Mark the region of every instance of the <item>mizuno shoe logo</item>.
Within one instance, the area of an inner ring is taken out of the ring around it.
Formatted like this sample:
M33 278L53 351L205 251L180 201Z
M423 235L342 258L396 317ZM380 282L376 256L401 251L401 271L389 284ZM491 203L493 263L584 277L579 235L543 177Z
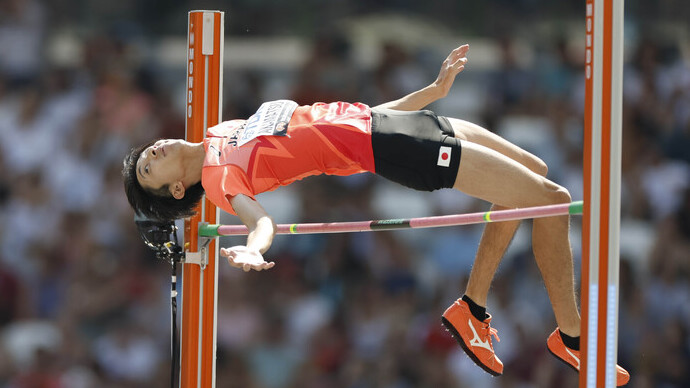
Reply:
M476 347L481 347L493 352L490 344L489 339L482 341L476 330L472 324L471 320L468 319L468 324L471 329L474 336L470 341L470 345Z
M574 354L566 347L564 347L565 351L574 359L577 365L576 364L576 368L579 372L580 368L580 362L579 357Z

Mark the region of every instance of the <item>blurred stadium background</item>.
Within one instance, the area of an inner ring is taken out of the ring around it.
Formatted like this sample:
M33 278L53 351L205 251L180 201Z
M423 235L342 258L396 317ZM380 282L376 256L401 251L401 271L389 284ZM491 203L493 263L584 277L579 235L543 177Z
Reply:
M432 82L449 49L470 42L470 62L447 98L431 106L440 114L465 118L490 128L542 157L550 166L549 176L569 189L574 199L582 199L581 168L585 1L492 0L488 1L335 0L331 1L49 0L0 0L0 386L16 388L169 387L169 268L146 249L136 232L120 179L121 159L130 147L158 137L184 137L185 40L187 10L216 8L226 12L224 118L248 117L263 100L291 98L301 103L342 100L379 104ZM506 365L506 375L493 379L475 366L441 328L439 315L464 289L482 227L312 236L278 237L267 256L278 264L272 271L248 274L220 265L217 386L250 388L577 387L577 375L547 353L544 341L556 324L530 250L530 222L524 222L498 272L488 304L502 340L495 348ZM682 0L626 2L619 363L632 372L630 387L690 387L690 8ZM278 222L342 221L469 212L487 209L488 205L448 190L427 194L407 191L371 175L345 178L316 177L259 197ZM579 272L580 221L572 220L573 247ZM224 238L223 244L236 244L242 240ZM226 214L224 223L238 222Z

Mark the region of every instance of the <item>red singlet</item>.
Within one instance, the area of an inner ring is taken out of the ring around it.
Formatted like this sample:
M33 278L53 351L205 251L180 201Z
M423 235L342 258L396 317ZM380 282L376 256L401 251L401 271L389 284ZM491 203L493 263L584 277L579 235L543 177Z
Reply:
M318 103L310 106L300 106L294 111L288 127L287 136L260 136L239 147L236 141L238 131L242 129L246 120L230 120L208 129L204 143L206 154L202 175L202 183L208 199L228 213L236 214L229 203L234 195L241 194L254 198L256 194L272 190L308 176L323 174L344 176L367 171L374 172L374 161L371 140L371 110L366 104L338 102L329 104Z

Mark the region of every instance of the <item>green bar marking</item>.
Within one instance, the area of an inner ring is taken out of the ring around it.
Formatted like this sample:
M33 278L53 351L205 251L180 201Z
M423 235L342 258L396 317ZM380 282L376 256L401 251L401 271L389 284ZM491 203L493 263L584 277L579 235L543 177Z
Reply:
M218 230L220 226L219 224L201 224L200 222L199 227L199 236L204 237L219 237Z
M583 214L583 201L576 201L571 203L568 209L570 215Z

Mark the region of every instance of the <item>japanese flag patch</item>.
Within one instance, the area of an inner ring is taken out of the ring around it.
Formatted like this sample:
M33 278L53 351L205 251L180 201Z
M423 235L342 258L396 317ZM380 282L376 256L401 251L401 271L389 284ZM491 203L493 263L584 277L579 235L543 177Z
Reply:
M438 166L446 167L450 167L451 153L451 147L445 146L441 146L439 150L439 153L437 163Z

